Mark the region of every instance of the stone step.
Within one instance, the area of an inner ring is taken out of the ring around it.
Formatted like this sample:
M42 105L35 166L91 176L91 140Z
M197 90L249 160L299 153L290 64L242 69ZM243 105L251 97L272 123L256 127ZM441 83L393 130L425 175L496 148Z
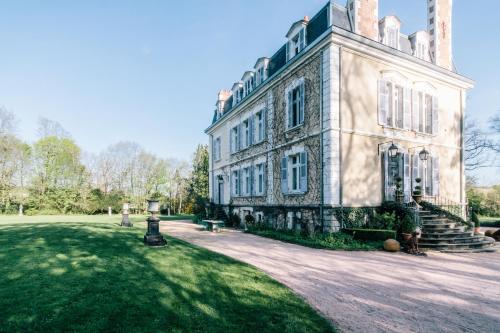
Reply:
M440 223L453 222L453 221L447 218L439 217L441 218L421 218L422 221L427 223Z
M455 244L474 243L484 241L487 239L483 236L467 236L469 237L465 237L443 238L420 238L418 243L429 244L444 245L451 244Z
M441 222L437 223L428 223L426 222L422 224L423 229L430 229L428 230L439 228L454 228L456 227L456 223L452 222L448 223Z
M437 233L456 232L463 232L465 231L465 227L461 226L457 227L444 227L438 226L430 228L426 228L425 225L422 229L422 232L425 233Z
M485 237L485 240L481 241L476 241L467 243L445 244L419 243L419 248L424 249L436 250L440 251L445 250L447 251L452 250L466 250L483 249L492 247L495 245L495 241L489 237Z
M420 218L425 219L433 219L442 218L442 216L437 214L419 214Z
M440 239L467 237L470 237L474 235L472 234L474 233L465 231L466 232L443 232L439 233L429 232L423 232L421 236L421 238Z

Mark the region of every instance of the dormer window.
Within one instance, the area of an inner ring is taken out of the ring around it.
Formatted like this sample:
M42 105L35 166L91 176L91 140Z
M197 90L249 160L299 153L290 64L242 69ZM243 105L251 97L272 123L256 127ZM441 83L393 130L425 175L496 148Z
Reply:
M425 31L418 31L410 36L410 40L413 52L413 55L418 58L424 60L429 61L429 36L427 32Z
M265 57L260 57L257 61L254 67L255 70L254 87L256 87L262 83L267 79L267 68L269 63L269 59Z
M389 28L388 26L387 31L387 45L390 47L397 49L400 47L398 47L399 37L399 31L397 28L391 27Z
M288 45L288 60L292 58L301 52L305 47L305 28L303 28L289 40Z
M298 54L304 50L306 46L306 27L310 19L306 16L304 19L296 22L292 25L286 36L288 40L286 44L286 59L287 61L291 59Z
M380 20L379 25L380 37L380 41L384 44L392 48L399 50L400 48L400 31L401 21L395 16L387 16Z

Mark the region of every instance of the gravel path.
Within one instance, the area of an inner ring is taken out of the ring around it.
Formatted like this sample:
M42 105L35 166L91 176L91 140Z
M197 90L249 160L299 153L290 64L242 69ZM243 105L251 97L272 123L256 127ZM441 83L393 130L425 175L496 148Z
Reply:
M375 252L354 252L319 250L281 242L231 230L215 233L200 231L196 225L183 222L163 222L161 230L170 235L226 255L255 266L291 288L332 321L336 327L345 332L500 332L500 253L454 254L430 253L428 257L417 257L399 253Z

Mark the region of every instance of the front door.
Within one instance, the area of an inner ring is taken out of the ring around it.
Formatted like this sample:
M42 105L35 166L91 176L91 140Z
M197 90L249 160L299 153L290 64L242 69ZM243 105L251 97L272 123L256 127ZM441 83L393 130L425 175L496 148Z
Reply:
M396 190L397 178L401 177L401 190L404 195L404 200L408 201L411 195L411 184L409 160L409 154L399 153L393 158L389 157L386 151L383 158L384 177L384 199L387 201L394 201L396 198Z

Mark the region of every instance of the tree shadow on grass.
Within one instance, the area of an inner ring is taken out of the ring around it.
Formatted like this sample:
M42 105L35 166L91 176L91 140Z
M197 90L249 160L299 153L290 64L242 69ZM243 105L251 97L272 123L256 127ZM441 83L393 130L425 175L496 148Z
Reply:
M328 323L289 290L255 269L225 257L168 237L169 246L161 248L147 248L142 243L143 229L127 229L101 223L60 223L54 224L46 223L6 225L0 227L0 312L1 332L18 331L59 332L63 331L148 332L154 331L181 332L324 332L333 330Z

